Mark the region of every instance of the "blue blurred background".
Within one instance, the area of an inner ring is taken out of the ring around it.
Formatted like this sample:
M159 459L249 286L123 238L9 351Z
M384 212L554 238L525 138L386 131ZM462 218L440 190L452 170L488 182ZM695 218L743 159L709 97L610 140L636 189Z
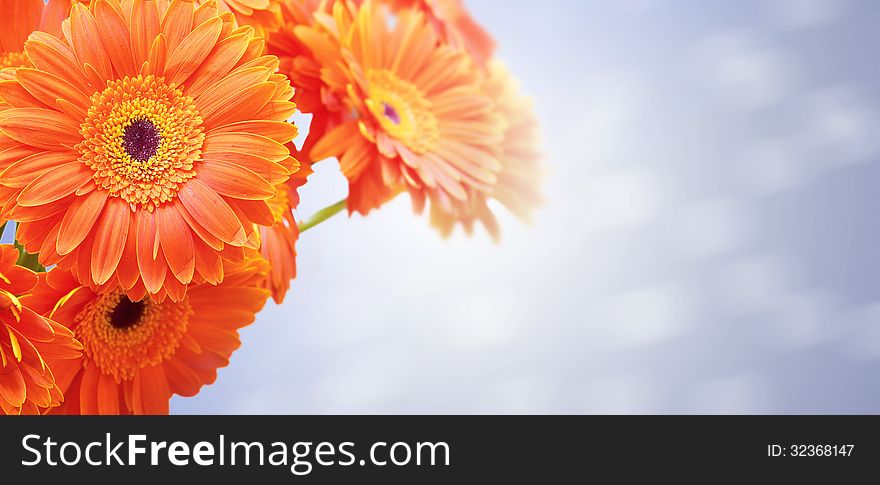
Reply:
M243 334L243 345L215 384L191 399L174 399L173 413L865 413L880 411L880 228L876 207L880 190L880 65L880 2L865 0L590 1L472 0L468 5L501 43L500 53L536 100L546 139L548 200L531 228L504 216L504 240L495 246L486 235L442 241L402 198L367 219L338 217L303 235L299 247L299 276L284 306L269 306ZM343 197L347 189L334 161L321 163L303 194L301 218Z

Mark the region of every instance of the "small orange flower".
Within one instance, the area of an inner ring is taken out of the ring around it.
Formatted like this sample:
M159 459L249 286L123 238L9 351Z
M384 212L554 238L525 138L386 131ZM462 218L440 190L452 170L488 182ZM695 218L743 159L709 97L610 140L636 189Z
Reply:
M48 360L62 362L80 357L82 347L73 337L73 333L65 327L43 317L32 308L24 295L29 292L37 285L38 277L33 271L15 264L20 252L13 246L4 244L0 248L0 409L5 414L36 414L43 410L59 405L64 400Z
M232 353L240 346L238 330L254 321L255 315L264 305L270 292L260 287L268 273L268 264L254 251L248 251L244 260L237 263L224 261L225 280L220 285L194 284L183 299L177 302L166 300L160 303L147 299L132 302L121 290L100 294L79 285L69 272L54 270L44 275L31 297L56 320L71 329L81 341L84 348L82 358L63 362L49 361L65 394L66 401L51 412L61 414L168 414L171 395L194 396L202 386L215 382L218 368L227 366Z
M240 25L248 25L254 28L258 37L267 37L267 34L277 31L281 24L281 7L284 0L216 0L217 5L221 12L232 12ZM203 0L198 0L202 3L207 3Z
M382 0L391 5L394 12L399 12L405 9L417 9L423 11L431 23L448 44L465 50L470 53L480 66L484 66L489 62L496 48L496 43L489 33L471 16L463 4L462 0Z
M500 227L488 203L489 198L496 200L524 222L531 222L533 212L544 200L540 190L543 177L543 169L540 164L542 157L539 147L541 143L538 121L532 109L531 100L520 93L518 85L503 63L493 59L487 67L488 72L483 84L484 91L496 101L496 105L503 116L505 126L501 158L502 168L498 176L498 182L489 194L475 194L465 202L454 204L451 211L443 211L440 205L432 205L431 220L444 236L448 236L457 224L461 223L466 232L470 233L475 222L480 222L496 240L500 237Z
M321 79L337 98L343 100L347 119L329 130L311 150L310 159L338 158L343 172L350 184L348 207L350 212L368 213L402 191L409 191L416 211L422 211L427 198L449 210L454 204L468 200L472 192L489 193L496 182L501 167L499 159L503 125L492 100L480 88L482 74L467 54L441 42L420 11L400 11L394 27L389 27L389 17L386 10L366 0L360 7L351 2L336 2L331 17L321 17L317 25L298 27L296 33L322 63Z
M298 189L306 183L308 176L312 173L311 166L304 162L300 162L299 170L292 175L286 184L279 186L277 196L269 201L274 217L274 225L261 227L261 254L270 264L271 270L266 280L265 286L271 290L274 301L279 304L283 301L292 281L296 276L296 255L295 245L300 233L293 212L299 204L300 198ZM297 149L291 148L292 153Z
M318 113L328 109L340 109L337 103L333 103L328 90L324 89L321 79L321 65L314 52L297 37L296 30L301 29L314 24L314 15L326 7L322 0L297 0L283 3L281 7L282 17L281 29L269 37L268 46L270 54L278 56L280 60L280 71L286 74L296 88L294 99L299 109L305 113Z
M265 40L255 37L252 26L235 27L232 13L221 13L212 0L196 7L191 0L94 0L88 7L75 3L62 38L35 31L24 47L34 68L17 69L14 81L0 83L0 95L10 108L0 111L0 199L3 216L20 222L19 240L29 252L39 252L42 264L70 271L80 282L104 293L120 287L136 302L149 293L155 300L183 300L189 283L219 283L223 277L221 258L242 258L243 247L259 247L259 235L254 223L273 220L268 202L287 179L294 164L286 145L296 134L296 128L286 121L294 112L293 90L285 76L277 73L278 59L262 55Z

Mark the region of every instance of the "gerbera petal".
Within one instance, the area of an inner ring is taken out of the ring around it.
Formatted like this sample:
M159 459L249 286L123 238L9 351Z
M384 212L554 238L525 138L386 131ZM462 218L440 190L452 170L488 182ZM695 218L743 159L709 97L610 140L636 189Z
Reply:
M169 402L171 395L167 380L161 366L152 366L141 369L136 375L133 381L132 389L133 393L132 398L132 402L135 413L152 415L163 414L168 414L169 410Z
M138 231L137 250L137 259L140 272L147 290L151 293L157 293L164 283L167 270L167 266L163 260L157 260L157 255L156 250L158 242L157 225L154 214L146 211L138 211L137 216Z
M213 133L205 137L204 150L205 156L226 152L252 154L266 159L273 162L281 162L286 160L290 155L289 149L284 145L261 135L249 133Z
M84 117L91 103L81 90L66 80L51 73L25 68L16 70L16 77L24 88L48 107L57 108L59 99L63 100L76 109L71 113L65 113L71 116Z
M108 196L105 191L93 191L82 197L78 197L68 209L62 219L56 246L57 253L64 256L74 250L85 238L91 231L102 212Z
M100 79L113 79L113 71L108 54L101 39L96 20L92 13L80 3L75 3L71 11L70 23L71 43L76 57L81 65L90 65L96 72Z
M15 188L21 188L25 187L37 177L44 174L48 171L69 163L75 163L78 157L76 153L71 151L44 151L32 155L24 156L4 170L0 176L0 182L3 186Z
M111 415L119 414L120 409L118 385L112 375L106 374L100 374L97 385L97 398L98 414Z
M239 246L243 245L246 240L245 232L239 223L233 211L216 192L195 178L188 182L179 193L179 199L195 221L223 242Z
M274 196L276 192L274 186L260 176L244 167L231 163L217 160L203 162L199 169L199 179L220 194L238 199L253 200L265 200Z
M72 147L80 141L79 127L66 115L52 110L37 108L15 108L4 111L0 123L0 130L8 136L20 142L34 147L48 149L57 149L63 147Z
M213 50L193 74L186 87L187 94L196 98L208 87L212 87L221 79L226 76L233 67L244 54L250 37L242 33L223 39L217 43Z
M80 385L80 412L84 415L93 415L98 414L100 410L98 404L98 388L100 377L100 371L93 365L86 367L82 375L82 381Z
M36 178L26 186L18 198L18 204L25 207L31 207L43 205L56 201L68 196L81 186L90 181L93 173L81 162L76 161L59 165L54 169L46 172Z
M134 65L140 67L149 57L151 48L155 39L160 31L160 21L158 7L155 1L151 0L133 0L131 18L138 20L130 23L130 40Z
M107 201L101 218L97 224L91 262L91 274L93 279L98 285L106 283L116 270L122 255L128 235L128 228L131 217L131 211L128 205L122 201L117 199Z
M162 249L170 269L177 280L184 284L190 283L193 277L195 265L195 258L192 235L177 209L172 206L166 205L159 208L156 212L157 228Z
M219 37L222 25L222 20L216 17L198 26L183 39L180 44L169 57L165 69L165 75L168 82L176 84L183 84L211 52Z
M168 7L161 22L161 26L162 32L167 41L169 51L174 51L180 43L192 29L193 13L192 0L173 0Z
M94 13L96 20L96 27L99 33L101 41L116 73L121 76L134 76L137 71L132 55L130 33L121 12L117 11L108 1L99 0L94 7ZM138 19L132 23L139 23Z

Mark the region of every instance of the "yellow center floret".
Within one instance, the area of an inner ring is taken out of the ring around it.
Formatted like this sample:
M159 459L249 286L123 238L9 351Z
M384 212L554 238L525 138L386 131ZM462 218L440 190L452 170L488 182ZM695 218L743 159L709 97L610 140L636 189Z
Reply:
M399 78L393 72L386 70L369 70L367 74L369 89L368 97L365 102L382 129L390 136L401 141L413 152L423 154L433 150L440 138L437 120L433 113L431 103L415 85Z
M177 303L167 300L160 304L147 299L133 303L121 290L98 296L95 301L85 306L75 318L77 336L82 342L85 355L105 374L112 375L117 382L132 379L139 369L159 364L167 360L174 354L186 332L188 321L193 312L187 300Z
M133 209L139 206L151 210L175 197L182 184L196 175L194 164L199 160L205 136L201 118L192 99L175 86L165 84L163 78L137 76L110 82L105 90L92 96L92 105L81 128L83 141L78 147L84 161L94 172L94 180L99 187L129 203Z

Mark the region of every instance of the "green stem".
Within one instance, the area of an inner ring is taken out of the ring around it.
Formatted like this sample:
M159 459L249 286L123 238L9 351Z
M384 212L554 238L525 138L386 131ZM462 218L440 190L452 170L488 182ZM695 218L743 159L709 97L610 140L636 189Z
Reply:
M307 220L300 223L299 228L300 232L304 232L314 227L331 218L345 209L347 205L347 200L343 199L336 203L320 210Z

